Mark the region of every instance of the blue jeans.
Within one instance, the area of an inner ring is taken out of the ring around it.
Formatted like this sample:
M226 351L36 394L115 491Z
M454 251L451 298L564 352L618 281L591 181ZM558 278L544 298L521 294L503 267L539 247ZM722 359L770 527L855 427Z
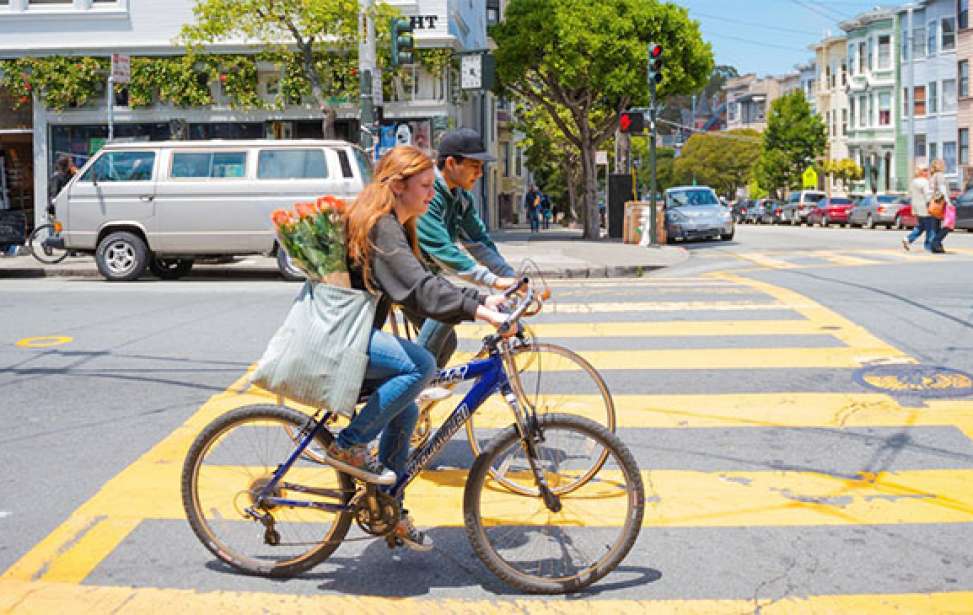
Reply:
M416 344L393 336L380 330L372 330L368 349L369 359L365 375L365 385L378 385L364 407L338 436L338 444L343 447L369 443L381 433L379 457L384 466L394 471L399 478L404 474L409 452L409 441L418 419L418 408L415 402L416 397L432 378L435 372L435 364L431 354Z
M539 232L540 221L539 216L535 213L528 213L528 217L529 219L531 232Z
M457 342L453 325L448 324L431 319L426 319L422 325L415 342L431 353L435 358L437 367L444 368L456 350Z
M935 243L935 238L939 229L940 221L932 216L920 216L917 220L917 224L907 238L908 243L912 243L918 239L925 232L924 245L925 249L931 251Z

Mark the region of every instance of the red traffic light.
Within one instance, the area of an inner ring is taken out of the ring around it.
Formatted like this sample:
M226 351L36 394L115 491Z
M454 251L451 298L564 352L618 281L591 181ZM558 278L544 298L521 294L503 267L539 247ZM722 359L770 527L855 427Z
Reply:
M663 50L662 46L657 44L652 44L650 47L650 57L653 59L659 58L662 54Z

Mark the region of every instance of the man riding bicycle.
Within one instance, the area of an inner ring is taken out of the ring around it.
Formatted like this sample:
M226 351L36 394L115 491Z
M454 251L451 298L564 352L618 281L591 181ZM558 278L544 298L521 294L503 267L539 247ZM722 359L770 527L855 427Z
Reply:
M421 250L433 271L453 273L466 280L491 289L502 290L514 286L516 273L499 252L477 212L470 191L483 173L483 163L497 159L488 153L479 134L470 129L459 129L445 134L439 147L436 167L435 195L426 213L419 218L417 226L418 237ZM406 317L421 330L416 342L431 352L440 368L444 367L456 349L457 341L453 325L421 317L406 310Z

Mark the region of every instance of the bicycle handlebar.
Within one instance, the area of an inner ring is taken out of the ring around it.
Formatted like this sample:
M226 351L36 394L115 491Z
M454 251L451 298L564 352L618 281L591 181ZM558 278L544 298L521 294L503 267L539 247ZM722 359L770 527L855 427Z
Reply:
M520 319L531 305L536 302L539 304L541 300L536 295L528 277L524 275L518 283L504 292L505 296L509 297L513 296L521 290L526 288L526 293L523 299L497 330L499 335L504 336L508 334L512 326L518 323ZM549 291L545 291L543 294L549 296Z

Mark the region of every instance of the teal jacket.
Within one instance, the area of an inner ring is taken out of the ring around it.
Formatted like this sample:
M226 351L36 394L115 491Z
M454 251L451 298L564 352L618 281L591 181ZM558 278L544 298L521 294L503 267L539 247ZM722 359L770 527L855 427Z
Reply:
M491 287L498 276L512 277L516 273L502 256L488 234L485 226L476 211L471 193L461 189L449 190L444 180L437 174L435 188L436 194L430 204L427 212L419 218L417 225L418 239L422 251L432 267L437 270L444 269L467 280ZM461 243L465 251L456 244Z

